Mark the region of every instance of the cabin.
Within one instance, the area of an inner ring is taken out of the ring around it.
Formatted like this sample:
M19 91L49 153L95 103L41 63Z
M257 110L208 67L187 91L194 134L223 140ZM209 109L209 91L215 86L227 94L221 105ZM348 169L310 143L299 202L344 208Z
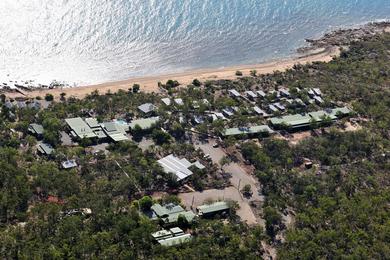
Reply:
M257 106L253 107L254 112L259 115L265 117L269 115L265 112L265 111L261 109Z
M282 97L290 97L290 94L288 90L283 88L284 89L280 89L279 92Z
M225 108L222 110L222 112L226 117L232 117L234 115L235 111L233 108L229 107Z
M238 99L239 98L241 98L241 94L236 90L234 89L230 89L232 90L228 90L230 97Z
M162 98L161 100L166 106L170 106L171 104L172 103L170 98Z
M216 215L221 215L229 213L230 207L227 202L223 201L218 201L220 202L215 202L211 204L205 204L197 207L196 209L199 216L202 217L206 218L213 217Z
M175 100L174 98L174 102L179 106L184 106L184 102L183 99L179 98L176 98Z
M324 103L324 100L319 96L314 96L314 98L312 99L314 99L316 104L319 105L320 105Z
M138 111L139 109L142 113L147 115L153 113L157 108L156 106L150 103L147 103L143 104L139 106L138 107Z
M316 96L317 96L321 97L322 95L322 93L320 89L318 88L313 88L312 90Z
M312 90L314 89L309 89L308 92L309 97L312 98L316 95L314 91Z
M198 115L194 115L193 118L193 120L192 120L194 124L198 125L199 124L203 124L205 121L203 116Z
M256 93L252 91L245 91L246 97L251 100L253 101L258 97Z
M44 156L48 156L48 157L52 155L54 151L54 149L50 144L44 143L40 143L39 145L38 143L37 150L39 154Z
M28 126L28 132L37 137L37 138L41 138L43 137L44 129L42 125L34 123L33 123Z
M72 160L63 161L61 164L62 168L65 169L69 169L76 168L78 166L76 160L72 159Z
M178 227L174 227L168 230L161 230L151 234L154 240L158 242L160 245L165 246L172 246L179 245L184 243L189 242L192 237L191 234L185 234L183 230Z
M266 97L266 93L262 90L260 90L256 91L256 92L258 96L258 97L262 98L262 99Z
M285 111L286 110L285 106L280 103L275 103L274 106L281 111Z
M271 113L275 113L279 111L277 107L275 105L271 104L269 105L268 106L268 111Z

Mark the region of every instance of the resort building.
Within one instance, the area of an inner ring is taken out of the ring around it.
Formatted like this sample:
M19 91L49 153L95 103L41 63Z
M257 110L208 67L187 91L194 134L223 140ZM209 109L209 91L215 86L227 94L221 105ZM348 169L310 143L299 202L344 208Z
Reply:
M312 90L316 96L322 96L322 93L320 89L318 88L313 88Z
M223 201L219 201L221 202L217 202L210 204L205 204L197 207L197 211L199 216L206 217L211 217L217 214L227 213L230 209L230 207L227 202Z
M284 126L293 129L297 129L302 128L309 127L312 122L320 123L327 119L327 118L333 121L342 116L348 115L350 112L349 108L344 107L342 108L338 108L307 113L308 114L301 114L289 115L281 117L274 117L270 119L270 123L274 126L279 128Z
M185 234L183 230L177 227L175 227L168 230L161 230L157 232L151 234L152 236L160 245L165 246L173 246L188 242L192 238L191 234Z
M171 104L172 103L170 98L162 98L161 100L166 106L170 106Z
M72 159L73 160L68 160L61 163L62 168L65 169L69 169L74 168L78 166L76 162L76 160Z
M179 98L175 98L177 99L174 99L174 101L177 105L182 106L184 105L184 103L183 99Z
M290 93L289 92L287 89L280 89L279 92L281 96L286 97L290 97Z
M189 223L193 221L193 219L197 216L191 211L187 211L180 206L181 205L176 205L172 203L163 206L159 204L155 204L151 207L152 213L152 214L151 218L155 220L159 219L160 220L165 224L163 225L171 225L177 223L179 216L181 216L185 218Z
M91 138L97 138L97 136L93 131L88 125L88 124L79 117L75 118L64 119L66 123L70 129L70 133L72 138L76 139Z
M181 181L187 178L193 174L193 172L189 169L193 166L197 167L199 169L204 169L204 166L202 165L198 162L193 163L189 162L186 158L181 159L171 154L159 160L158 161L158 162L163 168L166 173L172 173L176 175L178 181Z
M271 134L275 132L268 126L266 125L259 125L257 126L246 127L230 128L225 130L222 134L223 137L234 136L244 135L253 136L262 135L266 135L266 136Z
M54 153L54 149L50 144L44 143L40 143L42 144L38 144L37 149L38 153L42 155L48 156L52 155L53 151Z
M286 109L284 105L283 107L283 105L279 103L275 103L274 106L281 111L285 111Z
M233 108L229 107L224 109L223 108L222 112L226 117L230 117L234 115L235 112Z
M245 91L245 93L247 97L248 98L252 100L254 100L258 97L257 94L252 91Z
M279 111L276 107L276 106L272 104L271 103L268 107L269 112L274 113L278 112Z
M41 137L43 136L44 130L43 126L39 124L33 123L29 125L28 130L29 132L35 136L40 138Z
M234 98L240 98L241 96L241 95L237 90L233 89L229 90L228 91L230 96Z
M269 115L265 112L265 111L261 109L257 106L253 107L254 112L259 115L265 117Z
M261 98L265 98L266 97L266 93L262 90L258 90L257 92L256 90L257 95Z
M93 133L95 133L96 137L99 139L105 139L107 136L103 130L101 126L98 122L96 118L86 118L85 120L86 124L90 127Z
M126 135L126 133L122 126L115 122L107 122L102 124L103 129L105 133L112 141L116 142L129 140L129 139Z
M314 96L313 98L318 106L319 105L320 105L324 103L324 100L319 96Z
M147 103L143 104L139 106L138 107L138 108L141 112L145 114L149 114L155 111L157 108L156 106L150 103Z

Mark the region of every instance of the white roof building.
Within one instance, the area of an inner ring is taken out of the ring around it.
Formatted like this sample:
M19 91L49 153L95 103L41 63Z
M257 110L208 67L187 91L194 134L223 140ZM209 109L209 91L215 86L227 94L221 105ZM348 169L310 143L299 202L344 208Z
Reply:
M177 105L182 106L184 105L184 103L183 99L179 98L175 99L174 100L174 101Z
M162 98L161 100L165 105L170 106L171 104L171 99L169 98Z
M318 96L322 96L322 93L320 89L318 88L314 88L312 89L314 93L314 94Z
M152 112L156 110L156 106L150 103L147 103L143 104L139 106L138 107L139 110L146 114Z
M228 90L228 91L230 95L230 96L235 97L241 97L241 95L238 91L234 89L232 89Z
M257 98L257 94L252 91L245 91L245 95L246 94L248 98L252 98L253 99Z
M261 109L257 106L256 106L252 108L254 109L253 110L258 114L262 116L266 116L268 114L263 110Z
M266 97L266 93L262 90L258 90L257 92L256 90L257 95L263 98Z
M188 169L192 166L194 166L200 169L204 169L205 168L198 160L194 163L189 162L186 158L181 159L171 154L159 160L158 161L158 162L163 168L166 173L172 173L176 175L177 176L177 180L180 181L185 179L192 175L194 173Z

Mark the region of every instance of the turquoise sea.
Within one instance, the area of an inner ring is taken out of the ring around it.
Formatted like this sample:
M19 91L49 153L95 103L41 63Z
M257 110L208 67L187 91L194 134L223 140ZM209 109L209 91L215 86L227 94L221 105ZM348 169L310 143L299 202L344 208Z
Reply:
M78 84L97 83L125 79L129 77L151 75L201 68L208 68L257 63L294 54L295 49L305 44L304 39L319 37L325 32L339 28L359 25L367 22L390 19L390 0L54 0L0 0L0 82L31 79L46 84L54 79Z

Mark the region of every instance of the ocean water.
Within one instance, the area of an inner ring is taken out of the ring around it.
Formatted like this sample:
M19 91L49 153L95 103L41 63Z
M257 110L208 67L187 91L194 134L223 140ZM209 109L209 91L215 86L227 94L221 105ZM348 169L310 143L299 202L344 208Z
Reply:
M133 77L183 71L192 69L222 67L243 64L250 64L293 55L296 48L304 45L304 38L320 37L324 32L337 28L390 18L390 0L0 0L0 82L33 80L37 83L48 83L54 80L67 82L71 84L88 84L119 80Z

